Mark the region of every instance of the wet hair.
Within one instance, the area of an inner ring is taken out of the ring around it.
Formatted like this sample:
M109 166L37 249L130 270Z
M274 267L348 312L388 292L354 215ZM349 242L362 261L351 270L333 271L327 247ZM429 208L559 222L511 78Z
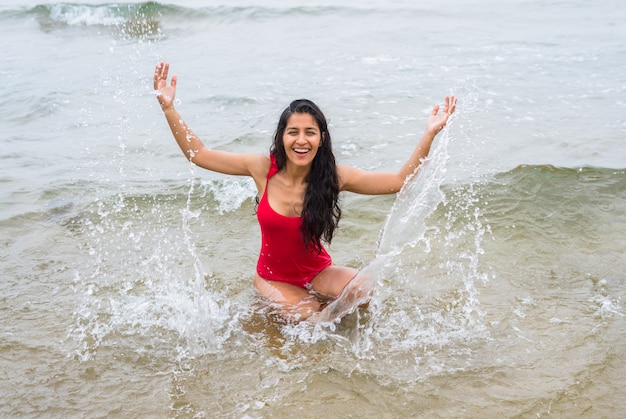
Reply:
M281 114L270 151L275 155L278 171L285 167L287 159L283 139L289 118L295 113L305 113L311 115L318 125L321 137L320 145L312 164L311 170L306 179L307 183L303 205L301 231L307 248L312 244L317 250L321 252L321 239L330 244L341 217L341 210L339 206L339 185L337 169L330 135L326 118L318 106L310 100L300 99L292 102Z

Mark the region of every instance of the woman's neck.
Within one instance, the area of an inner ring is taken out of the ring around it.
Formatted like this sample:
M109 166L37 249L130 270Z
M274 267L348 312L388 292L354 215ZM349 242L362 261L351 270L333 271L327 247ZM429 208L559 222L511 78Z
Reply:
M311 170L311 166L298 166L293 164L288 161L284 169L285 179L293 185L301 185L307 183L306 180Z

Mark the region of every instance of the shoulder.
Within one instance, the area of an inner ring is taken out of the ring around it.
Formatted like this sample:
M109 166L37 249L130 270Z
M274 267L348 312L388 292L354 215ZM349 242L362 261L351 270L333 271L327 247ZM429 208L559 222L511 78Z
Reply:
M269 155L251 154L246 155L247 165L249 167L250 175L255 178L265 178L270 170L271 167L275 165Z
M251 154L242 154L240 157L246 168L246 174L253 178L255 184L260 197L264 192L268 173L271 167L271 161L269 155Z

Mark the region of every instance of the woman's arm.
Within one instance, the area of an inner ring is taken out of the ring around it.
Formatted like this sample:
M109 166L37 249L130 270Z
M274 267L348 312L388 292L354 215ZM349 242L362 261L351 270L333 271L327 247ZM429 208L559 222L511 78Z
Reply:
M450 116L456 110L456 96L446 96L443 111L439 114L439 105L434 106L427 123L425 131L420 141L407 161L397 173L369 172L346 166L338 166L340 182L340 189L357 193L376 195L397 193L402 187L407 177L413 173L417 167L421 165L422 160L428 156L433 140L446 124Z
M174 106L174 100L176 92L177 76L172 76L170 85L167 84L169 69L169 63L160 63L155 67L154 80L154 88L157 92L157 97L173 135L184 155L195 164L206 169L230 175L243 175L252 176L256 179L255 174L262 177L267 172L270 163L268 157L254 154L239 154L216 150L207 149L202 142L186 124Z

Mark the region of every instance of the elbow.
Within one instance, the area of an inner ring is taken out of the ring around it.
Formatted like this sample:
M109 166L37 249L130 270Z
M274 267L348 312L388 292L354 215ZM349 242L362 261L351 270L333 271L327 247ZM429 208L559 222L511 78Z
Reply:
M395 180L391 186L390 184L390 189L389 194L394 194L400 192L410 175L399 174Z
M196 161L196 155L198 154L198 150L188 149L186 150L184 150L183 153L189 162L196 164L195 159Z
M373 192L373 195L390 195L398 193L402 188L403 184L404 183L400 183L400 184L387 185L385 188L377 190Z
M390 195L398 193L402 188L405 182L406 177L401 176L403 175L397 174L399 175L393 175L387 178L386 181L379 183L375 189L370 190L369 194L376 195Z

